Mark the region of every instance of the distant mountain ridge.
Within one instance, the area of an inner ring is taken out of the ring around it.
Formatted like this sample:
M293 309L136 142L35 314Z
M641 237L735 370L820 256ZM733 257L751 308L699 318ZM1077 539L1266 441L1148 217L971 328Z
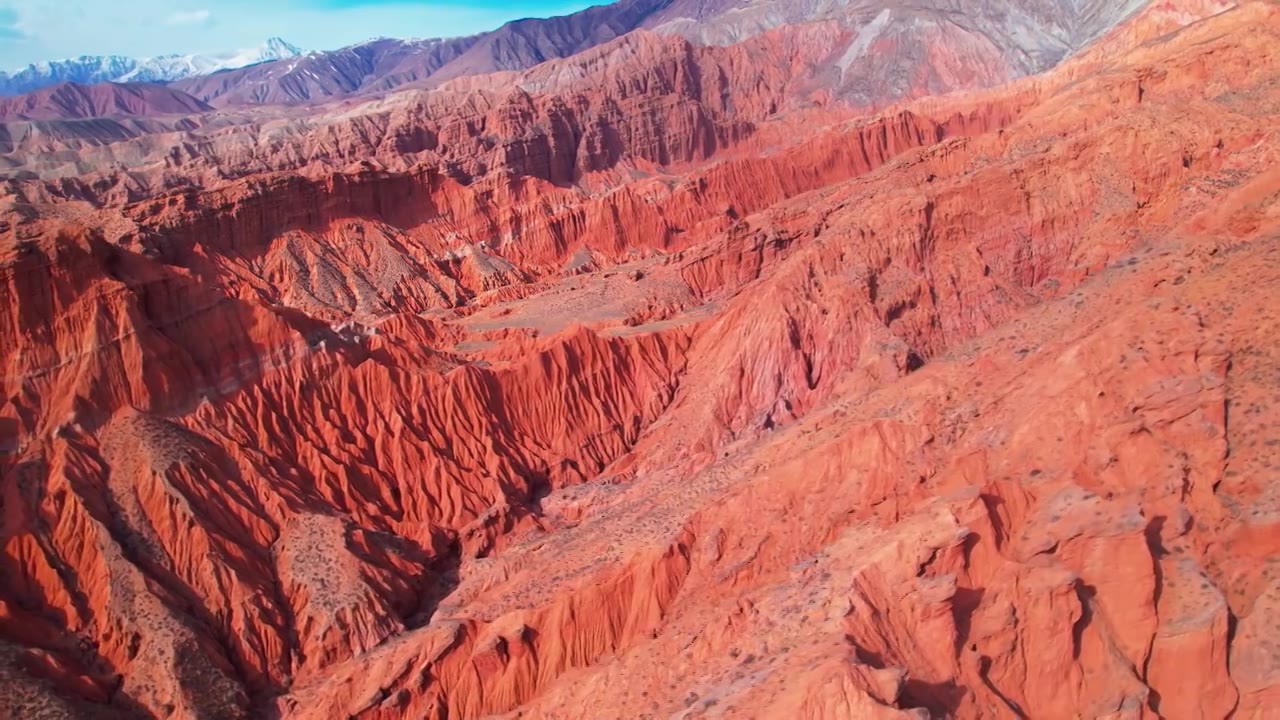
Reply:
M369 96L401 89L436 87L460 77L526 69L546 61L573 56L638 30L683 37L694 45L727 45L768 33L797 38L814 52L811 89L856 106L869 107L901 99L995 85L1049 69L1155 0L796 0L784 4L769 0L620 0L563 16L514 20L488 32L464 37L411 40L379 38L335 50L305 53L277 38L254 50L217 56L170 56L143 61L114 57L93 57L33 66L12 76L0 75L0 94L19 94L58 83L160 82L214 108L323 103L338 98ZM1231 0L1200 0L1215 7L1232 5Z
M87 86L66 82L18 96L0 98L0 121L7 122L17 120L64 120L109 117L136 117L158 115L189 115L211 111L210 106L176 89L158 84L135 83L127 84L103 83Z
M432 87L458 77L529 68L551 59L568 57L639 29L685 37L695 44L732 44L785 26L827 24L838 29L831 39L828 82L838 95L861 105L972 86L988 86L1048 69L1151 2L1147 0L800 0L783 3L772 0L620 0L560 17L517 19L489 32L458 38L422 40L380 39L332 51L315 52L289 62L266 63L212 76L196 76L177 82L177 88L216 107L320 102L333 98L385 92L401 87Z
M522 70L552 59L568 57L615 39L641 27L663 9L671 5L673 0L622 0L609 4L594 6L566 16L513 20L494 30L472 36L441 39L406 40L382 38L330 51L312 53L288 62L267 63L227 73L189 78L176 85L186 93L218 107L267 104L312 102L364 93L386 92L398 87L506 70Z
M242 50L211 54L169 55L143 59L120 56L81 56L77 58L32 64L14 73L0 73L0 95L18 95L65 83L88 85L107 82L170 82L190 77L243 68L261 63L303 56L301 49L275 36L258 47Z

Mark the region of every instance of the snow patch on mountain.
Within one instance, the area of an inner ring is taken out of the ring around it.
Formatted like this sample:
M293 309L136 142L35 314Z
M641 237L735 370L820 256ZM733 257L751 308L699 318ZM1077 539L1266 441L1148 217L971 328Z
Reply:
M86 85L104 82L166 82L279 60L300 57L305 51L279 38L272 38L258 47L242 50L210 54L172 55L141 59L118 56L83 56L73 59L36 63L12 73L0 73L0 94L22 94L48 86L68 82Z

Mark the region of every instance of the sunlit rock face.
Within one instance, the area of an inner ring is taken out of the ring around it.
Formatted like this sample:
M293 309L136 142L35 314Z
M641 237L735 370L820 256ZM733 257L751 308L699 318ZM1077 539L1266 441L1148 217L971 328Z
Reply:
M845 4L664 4L651 27L530 68L455 77L435 88L305 107L7 122L0 274L0 694L7 717L232 718L733 718L1266 717L1280 699L1280 495L1277 490L1280 287L1280 10L1272 3L1168 2L1142 7L1051 2L1024 15L1061 31L1039 57L1016 53L989 29L993 3L953 11L996 49L992 75L947 79L945 67L983 68L960 44L930 44L932 9ZM859 69L876 56L896 73L925 58L907 85ZM754 29L717 37L732 16Z

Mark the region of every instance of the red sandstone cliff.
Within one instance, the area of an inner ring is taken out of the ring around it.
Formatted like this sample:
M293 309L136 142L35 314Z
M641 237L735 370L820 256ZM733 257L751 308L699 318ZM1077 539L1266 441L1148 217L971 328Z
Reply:
M1274 650L1280 579L1274 444L1277 300L1263 290L1280 282L1277 87L1280 16L1272 3L1252 2L1172 34L1149 14L1058 71L994 91L930 100L859 118L807 107L777 118L768 103L795 101L806 43L774 45L777 63L744 70L749 45L707 50L647 34L520 74L521 93L492 94L513 75L462 81L407 114L397 135L372 114L297 129L302 139L241 162L238 128L138 178L12 181L0 260L0 341L5 369L0 424L0 685L11 717L660 717L1266 717L1280 694ZM368 166L325 163L380 148ZM475 105L432 109L461 96Z

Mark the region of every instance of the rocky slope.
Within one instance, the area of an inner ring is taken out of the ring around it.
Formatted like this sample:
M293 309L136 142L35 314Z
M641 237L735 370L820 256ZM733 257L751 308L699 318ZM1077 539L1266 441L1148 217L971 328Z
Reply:
M1147 5L1147 0L1042 0L1009 2L932 0L906 3L895 0L806 0L784 3L763 0L674 0L648 18L645 26L658 32L681 34L698 43L730 43L798 24L821 22L837 25L842 31L829 45L825 81L841 99L863 106L961 89L992 86L1053 67Z
M810 0L784 3L767 0L620 0L558 18L517 20L489 33L463 38L416 41L384 40L179 82L178 88L216 106L311 102L408 86L433 87L458 77L527 68L551 59L568 57L639 28L687 37L694 44L732 44L770 32L791 33L798 25L825 24L828 32L803 31L824 66L823 83L842 98L861 106L959 89L990 86L1048 69L1130 16L1148 0L1065 2L1058 0L993 0L902 2L898 0Z
M16 120L62 120L137 116L178 115L185 116L211 111L211 107L189 95L168 87L146 84L103 84L84 86L71 83L65 83L24 95L0 99L0 121L9 122Z
M763 52L769 72L788 74L794 82L791 104L836 104L867 110L892 101L999 84L1049 68L1128 16L1139 3L1094 5L1054 4L1034 8L984 1L965 8L859 3L752 4L748 6L675 3L665 0L628 0L559 18L520 20L488 34L447 40L405 41L384 39L328 53L314 53L174 82L173 91L222 107L321 102L339 97L378 95L400 88L456 88L459 78L477 77L496 91L494 71L525 69L552 59L572 58L558 64L562 76L573 71L593 78L598 67L582 67L584 53L594 62L626 63L628 49L640 44L664 47L671 63L715 64L719 73L733 77L752 73L743 57ZM158 149L191 142L183 133L212 124L211 132L221 131L228 119L208 116L194 122L124 124L112 122L9 128L9 136L31 137L43 157L52 148L72 150L155 134L147 143ZM59 114L49 109L37 115L0 120L110 118L112 108L85 116L95 106L82 103L78 111ZM274 123L289 111L276 109L237 121ZM9 101L18 106L48 106L43 92ZM686 42L628 34L643 26L671 39L687 35ZM313 124L323 112L310 107L291 114ZM10 167L31 162L6 143ZM151 71L120 76L126 80L147 80L161 77ZM1224 9L1232 4L1224 0L1208 0L1198 5ZM102 96L117 92L106 86L89 91ZM712 103L711 111L730 110L722 100ZM715 46L727 38L744 40L729 47ZM1193 16L1210 14L1204 7L1196 7ZM437 104L448 115L454 105ZM280 160L272 157L266 164L279 167ZM135 103L135 116L146 108ZM450 102L472 104L470 98Z
M369 92L384 92L407 84L440 81L463 75L523 69L554 58L564 58L630 32L669 0L620 0L561 17L524 19L507 23L497 30L469 37L412 41L381 39L329 52L312 53L297 59L178 82L178 88L217 106L310 102Z
M232 119L166 161L123 174L104 158L157 158L143 137L81 150L82 178L46 165L8 182L0 261L0 474L0 691L10 717L885 717L1265 717L1280 696L1275 630L1280 584L1275 435L1280 300L1256 291L1280 283L1280 7L1257 0L1220 14L1206 3L1160 3L1054 72L992 90L921 100L867 115L808 100L821 82L805 33L833 32L822 24L711 48L648 32L519 74L457 80L440 92L263 121Z

